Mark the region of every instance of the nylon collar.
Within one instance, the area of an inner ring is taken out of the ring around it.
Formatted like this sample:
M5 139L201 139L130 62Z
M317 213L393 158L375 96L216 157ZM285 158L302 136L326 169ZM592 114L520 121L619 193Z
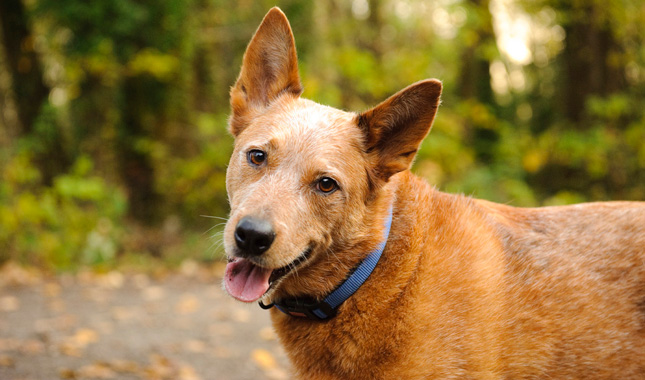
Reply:
M322 301L319 302L310 298L297 298L280 300L265 306L260 300L259 304L262 309L269 309L274 306L283 313L296 317L302 317L321 321L329 319L336 315L338 307L356 292L370 276L378 263L385 248L389 235L392 219L392 207L390 206L387 217L383 234L383 239L377 248L368 255L356 268L346 280Z

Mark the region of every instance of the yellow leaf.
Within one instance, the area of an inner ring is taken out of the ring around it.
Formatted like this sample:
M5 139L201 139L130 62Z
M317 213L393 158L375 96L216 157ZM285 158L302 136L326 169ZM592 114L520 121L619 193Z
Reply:
M7 285L11 285L15 286L22 285L33 285L41 281L41 274L34 270L33 269L29 270L11 261L0 267L0 287ZM6 226L9 222L5 219L4 210L0 210L0 219L0 223L4 228L5 231L11 231L12 226ZM11 218L17 218L12 212L8 212L11 214ZM17 219L15 224L19 223Z
M91 329L86 328L82 328L77 330L74 337L74 341L81 346L85 346L91 343L98 342L99 336L97 332Z
M99 284L103 287L109 289L118 289L122 288L125 282L125 278L123 274L117 271L111 271L106 274L99 277Z
M92 364L81 367L77 372L77 375L82 378L108 379L116 378L116 373L105 363L101 362L97 362Z
M188 366L182 366L179 370L179 380L202 380L201 378L195 371L192 367Z
M145 288L144 288L142 293L143 297L146 301L154 301L161 300L164 296L164 290L162 287L158 286L149 286Z
M189 340L184 343L184 345L185 349L190 352L197 353L202 353L204 352L206 348L206 344L202 341L198 340Z
M176 310L178 314L186 315L187 314L191 314L197 311L200 306L200 302L194 295L186 294L180 300L175 306L175 310Z
M136 373L140 371L140 367L138 363L134 361L128 360L114 360L110 362L111 368L118 372L123 373Z
M74 357L82 357L83 353L82 349L78 346L73 344L67 343L62 343L59 347L60 352L65 355L67 356ZM73 378L71 377L65 377L68 378Z
M51 298L60 296L61 290L61 286L58 284L53 282L50 282L46 283L43 289L46 296Z
M65 368L59 370L59 377L63 379L69 379L67 380L73 379L77 379L77 375L75 371L71 369Z
M254 362L262 369L266 371L274 369L277 367L277 363L275 359L272 354L268 351L264 349L256 349L251 352L251 356Z
M12 368L15 366L15 362L13 358L9 356L2 355L1 357L0 355L0 367L5 367Z
M232 316L233 320L237 322L246 323L250 321L251 317L251 313L246 309L244 309L238 308L233 311L233 315Z
M11 296L0 297L0 311L9 312L15 311L19 309L20 305L20 303L17 297Z

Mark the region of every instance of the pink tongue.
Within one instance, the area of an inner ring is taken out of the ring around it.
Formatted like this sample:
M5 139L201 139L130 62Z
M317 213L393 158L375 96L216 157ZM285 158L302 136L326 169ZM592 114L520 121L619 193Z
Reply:
M262 297L269 287L269 280L272 270L259 267L245 259L237 258L227 264L225 274L225 286L227 291L235 298L244 302L253 302Z

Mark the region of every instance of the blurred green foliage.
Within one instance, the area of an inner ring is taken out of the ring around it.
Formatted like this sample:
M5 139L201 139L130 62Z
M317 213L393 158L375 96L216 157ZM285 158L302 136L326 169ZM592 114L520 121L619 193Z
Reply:
M80 262L93 263L114 258L119 234L121 220L126 211L127 203L123 192L92 173L92 161L86 156L79 156L68 174L57 177L52 187L44 188L38 184L40 175L31 162L29 151L23 150L14 154L3 167L0 189L0 248L0 260L12 259L41 265L50 268L75 268Z
M549 0L442 0L437 2L386 0L337 0L319 3L309 0L254 1L246 0L27 0L27 9L32 36L22 46L33 46L41 60L49 96L29 133L23 133L13 110L16 106L5 52L0 49L0 194L0 261L11 259L57 269L75 268L78 264L109 265L117 258L143 254L162 257L185 255L206 260L219 257L221 222L204 216L227 217L225 172L233 141L226 131L229 89L237 77L244 49L264 14L272 5L279 5L290 19L296 37L306 98L356 112L367 108L415 81L434 76L444 82L443 101L432 131L419 153L413 170L441 189L520 206L556 205L584 201L645 198L645 8L639 0L568 2ZM46 173L54 176L51 184L45 183Z

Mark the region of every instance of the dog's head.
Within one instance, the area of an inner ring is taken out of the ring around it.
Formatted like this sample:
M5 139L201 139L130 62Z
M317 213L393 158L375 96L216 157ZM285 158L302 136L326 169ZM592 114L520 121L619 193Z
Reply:
M273 8L266 16L247 47L240 75L231 92L232 113L229 122L230 131L235 138L235 146L227 172L227 184L231 213L224 232L224 248L229 259L224 284L230 294L241 301L253 302L268 294L268 290L285 287L289 280L298 277L300 286L307 286L305 268L320 263L330 271L342 266L343 258L338 254L372 239L378 245L378 230L388 206L384 201L386 185L393 175L408 169L422 140L429 131L439 103L441 84L438 80L421 81L406 88L369 111L357 114L326 107L300 97L302 90L299 76L294 38L287 19L279 9Z

